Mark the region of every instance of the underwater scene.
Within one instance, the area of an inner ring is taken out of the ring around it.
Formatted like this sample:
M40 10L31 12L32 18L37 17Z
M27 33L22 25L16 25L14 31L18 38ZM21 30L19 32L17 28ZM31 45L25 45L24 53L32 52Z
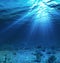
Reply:
M0 0L0 63L60 63L60 0Z

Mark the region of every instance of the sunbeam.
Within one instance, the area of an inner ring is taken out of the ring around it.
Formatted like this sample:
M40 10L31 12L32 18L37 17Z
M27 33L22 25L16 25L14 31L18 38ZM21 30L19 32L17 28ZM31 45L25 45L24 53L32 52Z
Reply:
M50 35L49 34L49 33L53 33L54 28L53 25L54 27L53 23L55 20L53 19L57 18L57 19L59 18L60 19L59 16L60 16L58 11L60 11L59 8L59 3L57 1L53 0L54 1L50 0L29 0L31 1L27 1L21 2L20 0L21 5L19 5L15 8L5 9L5 12L3 14L1 13L0 12L1 16L0 14L1 17L0 18L4 17L5 18L1 20L6 20L4 21L8 20L6 21L11 20L11 23L3 28L0 32L3 33L8 33L6 32L10 33L9 29L10 31L12 29L13 31L13 29L17 31L16 29L21 29L19 28L22 27L24 28L23 30L22 28L22 33L23 31L22 36L25 32L26 34L26 40L29 41L30 41L31 37L33 39L36 34L38 35L38 39L36 36L38 42L39 41L43 41L44 42L46 34L47 34L46 43L48 40ZM24 25L28 26L26 27L28 31L29 32L25 31L25 28L24 26ZM19 33L19 35L21 31L19 30L20 31ZM54 40L53 38L52 42ZM58 19L57 22L58 21L59 21ZM27 23L29 24L26 24Z

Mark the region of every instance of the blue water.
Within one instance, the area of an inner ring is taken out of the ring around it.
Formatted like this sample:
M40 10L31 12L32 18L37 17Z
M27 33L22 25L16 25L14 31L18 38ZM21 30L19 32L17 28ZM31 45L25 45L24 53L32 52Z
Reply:
M0 48L4 49L2 48L6 47L6 48L10 47L14 48L19 47L17 48L23 47L27 47L29 48L39 46L41 45L43 47L49 47L47 48L52 47L60 48L60 1L58 0L50 1L50 2L46 0L47 1L43 0L39 1L41 0L28 0L30 1L26 0L19 0L21 1L17 0L15 0L11 1L13 0L7 1L9 0L2 1L0 0Z

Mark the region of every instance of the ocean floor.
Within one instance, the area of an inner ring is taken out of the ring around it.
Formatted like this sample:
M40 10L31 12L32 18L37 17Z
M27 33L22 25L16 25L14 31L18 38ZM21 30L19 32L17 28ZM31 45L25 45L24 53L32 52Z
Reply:
M24 50L20 49L22 50L13 50L7 51L9 50L1 51L0 52L0 63L60 63L60 50L56 50L48 49L41 49L43 50L39 49L22 49Z

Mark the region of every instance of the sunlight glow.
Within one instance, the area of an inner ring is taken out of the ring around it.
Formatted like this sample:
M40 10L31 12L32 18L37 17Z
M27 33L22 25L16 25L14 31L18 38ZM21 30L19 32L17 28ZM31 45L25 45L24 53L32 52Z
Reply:
M50 5L53 2L56 4L56 2L55 1L51 1L51 0L29 0L29 1L26 1L24 2L22 1L21 3L22 3L22 5L23 5L22 8L19 8L17 12L17 8L16 9L13 9L14 11L13 12L17 14L19 12L21 13L17 15L21 16L21 17L18 18L18 19L17 19L10 25L6 28L7 31L10 28L16 25L19 23L21 25L27 21L30 21L28 20L31 16L33 19L32 22L40 23L41 24L44 25L44 24L51 23L51 15L50 12L54 12L54 9L52 10L52 8L51 7L49 7L49 5L52 6ZM26 2L26 4L24 4ZM23 6L25 6L23 7ZM21 9L23 9L21 10ZM24 15L22 16L22 15ZM20 11L21 11L21 12ZM24 13L25 13L25 14ZM12 15L12 14L11 14ZM26 20L27 19L27 20Z
M41 0L44 2L50 2L52 0Z
M43 3L44 2L39 2L39 4L38 9L36 13L35 20L40 22L41 23L46 23L50 22L50 15L49 14L50 8Z

